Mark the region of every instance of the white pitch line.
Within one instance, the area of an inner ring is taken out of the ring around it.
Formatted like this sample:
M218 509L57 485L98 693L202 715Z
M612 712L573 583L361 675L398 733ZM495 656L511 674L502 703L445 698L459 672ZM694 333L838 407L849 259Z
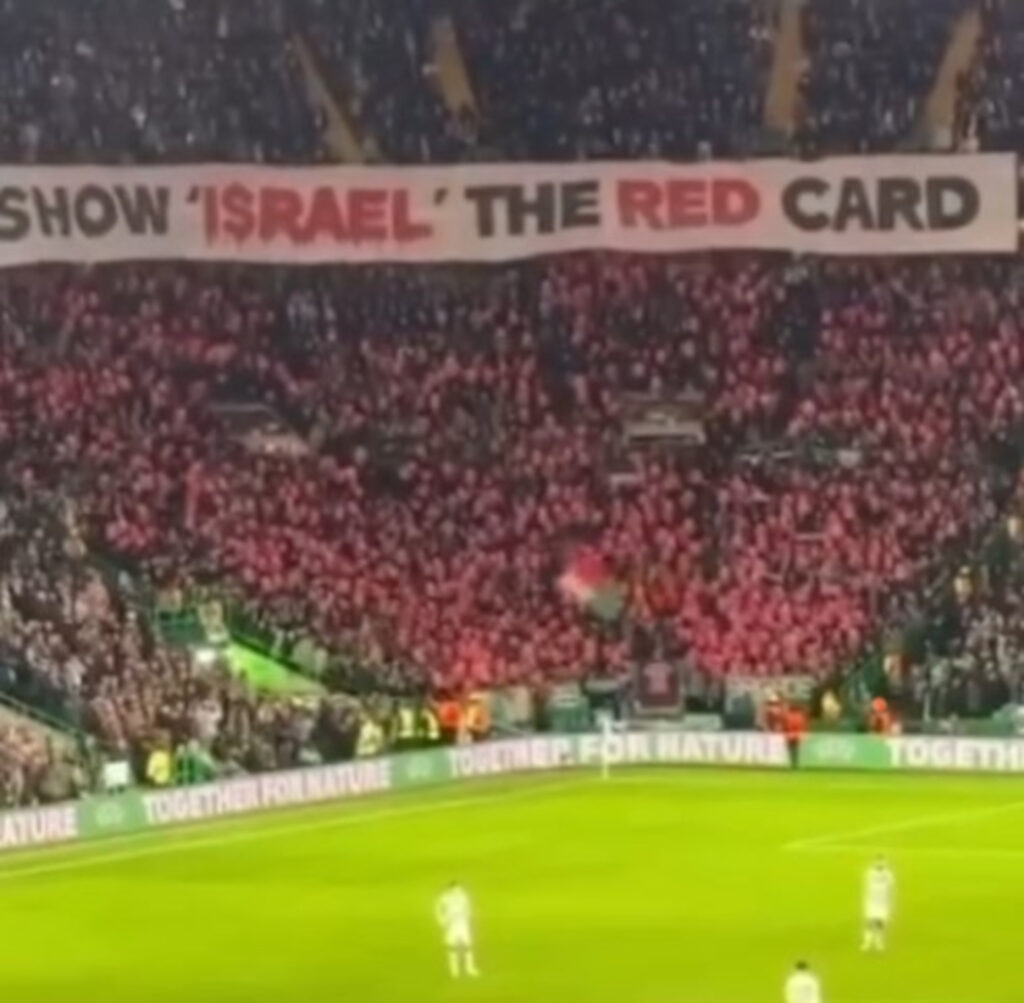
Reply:
M1024 849L971 847L913 846L887 846L870 844L842 843L836 842L801 848L799 852L816 853L856 854L862 856L876 854L884 854L888 856L932 856L954 858L1006 858L1019 859L1024 857Z
M26 877L32 877L79 870L157 855L166 855L204 848L221 846L323 829L340 828L416 816L539 795L578 784L579 777L556 783L545 784L530 788L483 795L422 802L355 814L347 814L269 827L262 827L217 833L191 840L173 839L173 830L146 830L137 834L137 839L145 845L57 861L45 861L35 866L0 869L0 882Z
M786 851L802 851L839 843L847 843L851 840L913 830L943 824L993 816L1024 807L1024 799L991 806L939 815L919 816L896 822L877 825L860 829L844 831L795 840L785 844L782 849Z
M698 769L677 771L655 765L650 768L651 772L640 775L612 770L609 779L619 784L629 784L649 786L736 786L736 773L745 773L752 779L763 779L764 774L754 770L738 767L736 771L725 776L716 771ZM865 791L878 792L893 792L895 789L891 781L856 781L846 775L842 775L844 783L836 785L835 792L841 793ZM789 772L769 774L773 779L792 776ZM658 775L656 771L666 769L665 775ZM820 779L822 774L818 774L816 779Z

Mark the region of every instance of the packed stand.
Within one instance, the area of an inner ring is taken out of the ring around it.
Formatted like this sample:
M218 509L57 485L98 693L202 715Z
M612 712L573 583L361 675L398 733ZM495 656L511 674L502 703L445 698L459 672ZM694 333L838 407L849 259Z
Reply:
M27 584L19 552L24 551L39 555L48 550L51 537L37 524L34 531L23 537L27 528L20 509L8 500L0 500L0 689L8 696L20 697L40 715L37 721L21 716L20 711L0 711L0 806L17 806L56 801L73 796L88 786L87 760L78 744L67 739L61 728L70 699L68 674L57 672L37 676L32 668L44 659L42 648L52 637L28 637L21 632L24 625L16 606ZM54 725L43 724L42 718L49 716Z
M666 8L655 3L625 4L618 0L554 3L544 0L459 1L449 11L426 0L400 4L387 0L306 0L300 19L330 79L381 158L401 163L446 162L474 159L572 160L586 158L738 156L759 148L764 88L770 62L771 34L761 6L740 0L718 3L696 0ZM478 108L448 108L441 97L431 21L450 12Z
M1018 319L1008 293L1017 280L1006 268L828 265L796 281L774 263L579 257L479 274L383 270L277 272L274 276L215 269L115 269L6 279L10 329L28 331L51 315L65 320L46 359L11 346L0 370L0 437L42 485L74 474L80 517L91 544L132 560L156 586L233 584L264 623L309 631L331 654L346 652L367 687L379 683L419 693L621 672L647 636L710 673L824 671L857 652L941 556L965 547L999 502L990 476L991 428L1010 427L1020 418ZM614 488L609 471L623 459L619 395L634 390L701 394L708 442L682 458L634 450L631 484ZM554 582L581 541L601 551L628 594L628 612L616 626L598 628L558 596ZM225 428L219 401L258 400L286 418L305 447L288 452L255 451Z
M1012 709L1024 699L1024 526L1021 515L1024 498L1024 480L1020 476L1006 517L989 534L974 560L962 566L944 582L944 587L907 632L889 656L881 689L893 697L908 717L956 730L961 722L984 718L1007 730L1019 731L1022 722Z
M0 3L0 81L7 99L0 115L0 156L11 162L133 163L201 162L312 163L328 159L327 118L305 79L304 50L371 162L444 163L478 159L572 160L584 158L725 158L750 156L771 148L762 128L774 37L770 6L745 0L692 0L670 6L614 0L458 0L447 6L428 0L400 3L395 0L221 0L214 4L186 0L63 0L32 6L18 0ZM892 150L912 134L964 0L811 0L802 11L807 61L798 144L810 154ZM983 50L964 92L962 121L977 121L986 146L1011 144L1018 90L1014 60L1021 20L1012 3L986 0ZM450 108L443 94L437 31L450 18L477 107Z
M62 745L33 727L12 718L0 723L0 807L7 808L53 803L70 799L89 789L89 775L87 763L73 746Z
M452 115L441 98L431 42L431 4L422 0L352 0L306 0L293 11L334 92L351 116L370 159L400 164L460 161L468 157L477 137L470 109Z
M310 162L323 158L322 115L310 105L285 19L287 5L280 0L220 0L216 3L197 3L186 0L59 0L42 4L5 0L0 5L0 87L5 95L0 115L0 156L5 162L62 163L243 161L248 162Z
M668 6L647 0L626 4L613 0L573 0L561 4L538 0L489 2L459 0L455 8L455 23L491 141L506 158L556 160L588 158L665 158L730 157L748 155L759 147L765 84L770 63L771 33L763 6L739 0L693 0Z
M91 771L98 759L131 761L135 776L159 783L170 779L150 776L149 761L154 751L165 750L179 762L191 761L202 775L271 769L352 756L360 723L359 707L343 698L278 698L256 692L230 674L223 662L198 660L186 650L158 644L147 623L89 560L74 520L74 504L65 497L37 490L23 469L19 488L4 493L0 577L0 667L4 692L44 711L65 733L96 736L95 756L71 737L57 750L27 729L5 722L0 731L0 801L59 800L96 782Z
M955 18L966 8L965 0L810 0L803 8L803 37L808 63L801 85L803 112L796 140L804 153L814 155L894 151L913 136L950 37Z
M1024 134L1024 13L1017 4L1003 0L982 0L979 6L982 18L982 33L971 69L960 82L957 123L957 140L964 149L1019 151Z
M1004 500L1024 408L1019 390L1022 362L1015 274L993 264L949 263L931 269L889 263L881 265L821 264L811 283L818 301L811 324L816 343L812 353L790 354L790 365L800 370L801 387L789 398L784 431L773 447L810 455L811 468L787 463L774 472L767 457L746 477L735 474L719 488L715 507L721 524L735 524L728 539L733 561L702 601L707 605L728 603L726 619L708 624L708 645L722 645L738 634L741 646L715 668L740 672L745 665L775 671L804 667L822 673L834 667L838 656L849 656L888 623L901 623L920 602L920 591L939 567L947 565L975 544ZM700 623L682 621L681 635L700 642ZM745 518L733 510L735 496L749 501Z

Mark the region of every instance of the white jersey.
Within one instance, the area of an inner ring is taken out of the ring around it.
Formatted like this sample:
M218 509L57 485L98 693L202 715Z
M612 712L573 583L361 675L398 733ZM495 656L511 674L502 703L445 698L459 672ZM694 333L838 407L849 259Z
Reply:
M806 970L797 970L790 974L786 981L785 988L785 1003L821 1003L821 991L820 982L817 976Z
M878 921L887 921L891 916L895 886L894 874L888 866L882 865L872 865L866 872L864 884L864 913L869 920Z
M452 946L468 947L471 940L471 931L472 909L468 894L460 885L447 890L439 897L435 909L436 918L444 932L446 941Z

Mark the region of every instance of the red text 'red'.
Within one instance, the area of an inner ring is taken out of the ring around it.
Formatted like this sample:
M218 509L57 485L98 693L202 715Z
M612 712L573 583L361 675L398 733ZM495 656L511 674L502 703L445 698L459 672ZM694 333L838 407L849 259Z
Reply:
M626 179L617 182L617 202L620 222L624 227L657 230L695 228L711 226L738 226L751 222L760 212L761 200L758 190L748 181L736 178L703 179L698 178L661 181Z

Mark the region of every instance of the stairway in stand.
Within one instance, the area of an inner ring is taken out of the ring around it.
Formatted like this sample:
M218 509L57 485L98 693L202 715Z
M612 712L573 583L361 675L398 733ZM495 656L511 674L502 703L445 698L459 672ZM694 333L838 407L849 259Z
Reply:
M969 70L975 57L982 30L981 12L976 8L971 8L960 16L954 26L945 52L924 109L921 141L934 149L950 149L953 145L959 78Z
M297 34L292 37L292 44L300 64L308 93L313 104L322 110L326 119L325 138L330 152L338 161L348 163L361 163L366 160L365 152L343 108L343 95L334 93L324 80L311 47L301 35Z
M771 132L784 137L791 137L797 124L800 79L805 60L801 19L803 0L780 0L775 31L771 72L765 97L764 124Z
M431 25L431 42L435 63L437 87L448 110L455 116L467 111L476 116L478 108L475 96L458 40L456 29L451 17L444 15L435 18Z

